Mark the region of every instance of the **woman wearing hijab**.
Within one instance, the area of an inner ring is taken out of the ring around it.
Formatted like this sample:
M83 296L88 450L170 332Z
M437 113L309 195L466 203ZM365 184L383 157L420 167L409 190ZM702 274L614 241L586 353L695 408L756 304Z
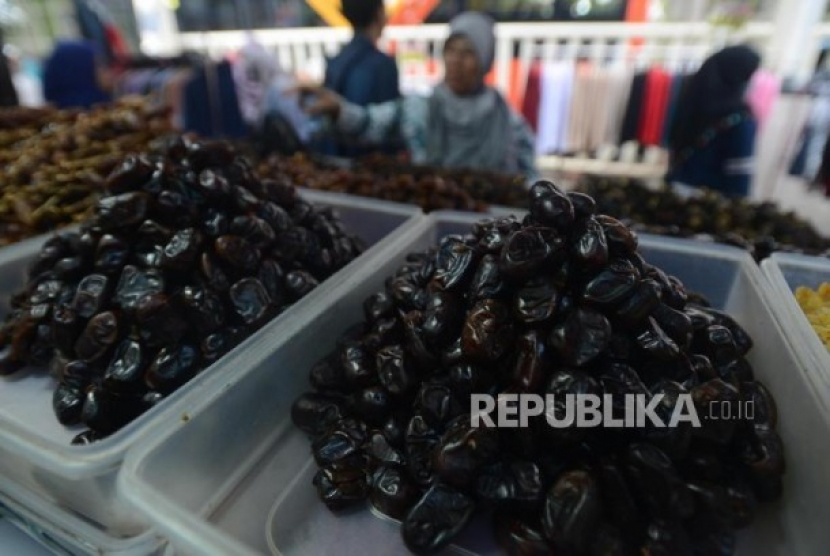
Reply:
M681 98L671 139L671 168L666 180L678 186L707 187L732 197L744 197L749 194L757 123L744 97L747 86L760 64L760 56L747 46L732 46L719 51L706 60L696 74L692 76Z
M462 168L524 175L531 179L536 176L532 131L522 117L511 110L500 93L485 84L485 77L492 67L495 53L494 21L486 15L476 12L467 12L455 17L450 24L450 35L444 46L445 76L429 98L411 96L390 102L360 107L348 102L332 91L318 87L303 87L302 92L316 96L309 108L310 113L332 116L337 133L358 143L380 145L402 140L413 162L449 168Z
M76 108L90 109L93 105L111 101L110 95L106 91L106 69L98 64L95 47L91 44L84 42L63 42L58 44L45 64L43 77L44 97L46 101L61 109Z

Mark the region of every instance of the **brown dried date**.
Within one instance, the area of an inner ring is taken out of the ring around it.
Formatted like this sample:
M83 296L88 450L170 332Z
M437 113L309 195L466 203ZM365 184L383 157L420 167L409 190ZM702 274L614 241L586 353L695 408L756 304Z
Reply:
M106 276L100 275L89 275L79 282L73 302L72 308L78 317L85 320L91 318L103 309L109 298L109 280Z
M536 222L556 228L562 231L569 229L575 218L575 212L574 207L569 198L560 191L552 182L540 181L533 185L530 191L530 214Z
M369 494L370 488L370 479L362 466L362 461L358 458L354 458L354 461L344 461L321 468L314 477L313 483L317 490L320 498L331 511L341 510L365 500Z
M219 259L220 259L232 269L239 272L250 273L255 272L259 262L257 253L251 244L246 240L238 236L226 235L216 239L215 244L215 252Z
M498 298L507 290L500 270L498 257L492 254L486 254L481 260L472 280L470 288L470 295L473 299L478 300L490 298Z
M514 303L514 313L523 324L530 325L538 324L551 320L556 312L560 297L559 289L551 279L546 277L537 277L527 281L522 288L517 291Z
M462 333L462 348L465 356L483 363L492 363L498 360L509 350L515 335L515 330L510 316L510 312L505 304L495 300L485 300L478 303L469 311Z
M162 266L174 272L181 272L191 267L201 253L202 241L202 237L198 230L193 228L189 228L175 233L164 248L161 263Z
M229 295L236 313L247 326L255 326L260 324L267 315L271 307L271 300L265 288L259 280L252 278L246 278L233 285L230 289Z
M578 265L593 269L602 267L607 263L609 255L608 243L603 226L593 217L589 217L575 224L572 234L572 258Z
M130 249L126 242L114 236L107 234L100 238L97 247L95 265L96 270L105 274L113 274L119 272L128 261L130 254Z
M418 489L407 475L404 469L396 465L387 465L378 469L374 478L370 498L372 505L380 512L396 520L403 520L414 504L418 501L420 494Z
M589 363L601 355L609 345L611 338L612 328L610 323L606 317L600 313L587 308L577 308L559 325L554 328L550 337L551 344L568 364L580 367Z
M427 554L435 552L449 544L452 540L469 521L472 516L474 508L474 502L472 498L445 485L437 484L429 489L407 515L403 523L403 537L408 549L417 554Z
M137 225L144 221L149 209L150 201L150 196L142 192L131 192L102 199L97 206L97 224L103 231L113 231L123 228Z
M104 375L104 381L108 388L118 392L130 392L143 387L143 377L147 360L142 345L132 340L125 340L118 347Z
M164 394L169 394L187 381L196 373L198 362L198 350L188 344L183 344L176 347L166 347L161 349L147 370L145 376L147 386Z
M114 347L119 338L120 328L118 316L112 311L97 314L90 320L75 345L74 351L80 359L90 363L95 363L105 356L110 349Z
M554 230L547 228L526 228L511 235L501 252L499 269L504 275L514 279L526 279L546 266L551 264L562 254L563 240Z
M294 402L291 413L293 423L299 428L311 436L316 438L342 419L342 400L338 398L328 395L308 393L302 396Z
M52 404L56 416L61 424L66 425L75 425L81 423L81 413L83 408L85 396L81 389L65 384L60 384L54 391Z
M433 281L440 290L450 290L460 285L470 278L476 267L477 255L473 247L466 244L463 240L453 237L448 237L443 240L436 253L435 270Z
M140 187L150 179L155 171L155 166L144 156L128 155L115 169L106 180L106 188L113 193L117 194L124 193L134 190Z
M596 479L587 471L573 470L560 476L546 495L542 517L542 525L549 541L561 550L580 552L589 547L596 527L601 517L602 510L600 489Z
M493 519L496 541L508 556L548 556L551 552L551 547L541 530L541 526L537 526L524 521L507 512L495 514Z
M161 294L165 288L165 283L163 275L154 269L142 270L134 266L126 266L123 271L120 280L116 289L116 300L123 310L132 311L136 310L141 299L150 295Z

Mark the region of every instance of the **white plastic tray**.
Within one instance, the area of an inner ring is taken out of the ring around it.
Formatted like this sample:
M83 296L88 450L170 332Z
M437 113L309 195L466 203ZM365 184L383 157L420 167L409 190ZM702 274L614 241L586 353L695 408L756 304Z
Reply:
M822 258L801 255L777 253L763 261L761 267L768 280L772 296L772 307L791 343L803 353L807 365L808 375L817 390L824 405L830 412L830 353L824 345L795 299L794 292L799 286L805 286L816 290L822 283L830 282L830 260Z
M227 363L234 354L244 353L258 338L290 334L296 317L326 298L327 292L360 268L373 266L373 259L385 243L407 235L410 228L417 225L424 217L417 208L375 202L368 204L359 199L335 197L313 193L305 195L310 201L336 208L346 224L374 248L332 277L217 363L181 388L164 402L109 438L90 446L71 446L70 441L75 432L59 425L52 412L51 404L53 381L46 373L30 373L1 380L0 389L0 476L52 502L53 513L41 516L49 522L67 512L73 512L98 528L114 540L138 536L147 530L147 522L130 509L116 491L116 474L127 451L142 435L156 432L187 416L176 408L203 388L207 378L216 375L219 379L239 373L239 369ZM5 299L24 283L25 269L46 238L37 238L0 251L0 291Z
M167 545L162 538L150 531L136 537L126 538L115 538L105 533L79 516L67 510L62 511L55 507L55 502L43 498L4 478L0 478L2 489L0 496L0 515L3 519L2 523L13 526L18 532L14 539L19 545L12 550L6 543L7 529L0 538L0 554L19 556L54 554L80 556L154 556L163 554Z
M294 398L308 389L307 372L312 364L331 349L342 332L361 319L363 299L383 287L384 278L398 266L408 252L422 250L444 234L466 229L476 216L435 213L387 253L389 259L353 275L314 312L298 317L294 334L258 343L232 362L245 374L223 388L203 389L201 399L188 399L189 422L176 424L154 438L147 438L129 454L118 480L124 494L169 541L177 554L205 556L266 554L362 556L368 554L401 554L405 552L396 526L362 511L335 518L317 499L310 482L312 462L307 438L292 425L289 415ZM830 418L822 412L803 374L803 365L775 323L767 298L763 276L748 254L736 249L681 240L642 239L646 258L681 278L691 288L709 296L719 306L737 317L755 339L756 346L749 356L757 375L776 396L788 460L784 497L780 503L766 508L751 528L740 536L741 555L772 556L826 553L830 534L824 518L830 511L830 475L824 470L830 454ZM447 553L490 555L494 550L474 545L487 537L471 534Z
M0 519L0 545L11 554L18 556L50 556L54 553L29 536L7 519Z

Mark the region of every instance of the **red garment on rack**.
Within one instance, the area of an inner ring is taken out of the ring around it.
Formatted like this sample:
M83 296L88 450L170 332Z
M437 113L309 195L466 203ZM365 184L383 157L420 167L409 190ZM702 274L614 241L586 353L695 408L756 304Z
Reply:
M641 115L638 138L641 143L648 146L660 145L662 137L662 132L668 110L671 90L672 76L667 72L658 68L652 68L647 74L643 109Z
M542 71L541 64L537 63L533 63L529 70L524 98L523 98L521 111L525 119L536 134L538 132L540 103L541 103L541 75Z

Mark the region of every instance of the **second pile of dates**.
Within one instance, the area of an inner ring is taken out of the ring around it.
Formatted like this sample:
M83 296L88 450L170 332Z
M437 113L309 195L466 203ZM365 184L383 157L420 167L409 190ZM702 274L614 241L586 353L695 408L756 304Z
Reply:
M284 174L292 177L297 185L314 189L352 194L391 201L418 205L426 212L441 210L453 210L477 212L485 212L491 204L511 206L523 206L526 198L526 187L521 177L462 170L451 170L408 164L391 157L374 155L358 161L348 168L335 168L301 154L289 157L273 156L261 163L259 170L262 175Z
M91 216L96 201L103 192L105 178L124 156L131 152L147 150L151 142L170 131L169 111L165 109L152 109L141 100L126 99L114 104L101 106L89 111L69 111L20 109L0 111L0 247L5 245L84 221Z
M538 182L530 192L530 214L520 223L514 217L481 222L466 236L446 236L435 250L410 255L381 291L364 301L365 320L340 338L336 351L310 369L312 391L297 399L292 409L293 422L308 435L318 469L313 482L322 503L335 512L369 501L380 512L402 522L402 535L408 549L417 554L435 553L450 544L477 513L492 520L495 541L510 556L575 555L725 556L736 552L736 532L750 525L760 504L780 497L785 464L774 401L745 358L753 341L736 321L642 258L636 235L616 219L596 213L594 199L579 193L564 194L549 182ZM552 394L557 420L567 421L567 395L593 394L611 405L619 418L634 395L656 405L656 413L668 424L679 399L689 398L701 420L700 428L687 423L663 427L618 428L550 427L543 416L532 417L525 428L497 428L473 424L471 394ZM754 418L728 421L709 419L712 408L753 400Z
M823 237L809 224L792 213L784 213L772 202L756 203L746 200L731 199L709 190L701 190L699 194L689 198L680 196L667 187L655 190L635 180L590 176L582 179L577 189L595 198L601 211L631 222L632 226L640 232L713 241L747 249L757 261L765 259L775 251L798 252L815 255L824 255L830 252L830 239Z
M163 155L132 155L124 159L107 180L107 195L96 204L94 217L83 224L78 232L62 233L47 241L31 265L25 289L12 297L10 314L0 332L0 373L8 375L27 367L48 367L59 380L52 402L56 416L65 425L85 424L90 430L76 438L76 443L87 443L113 433L171 393L361 253L360 240L349 235L330 210L314 208L285 183L258 179L245 160L225 143L201 143L178 137L170 140Z

